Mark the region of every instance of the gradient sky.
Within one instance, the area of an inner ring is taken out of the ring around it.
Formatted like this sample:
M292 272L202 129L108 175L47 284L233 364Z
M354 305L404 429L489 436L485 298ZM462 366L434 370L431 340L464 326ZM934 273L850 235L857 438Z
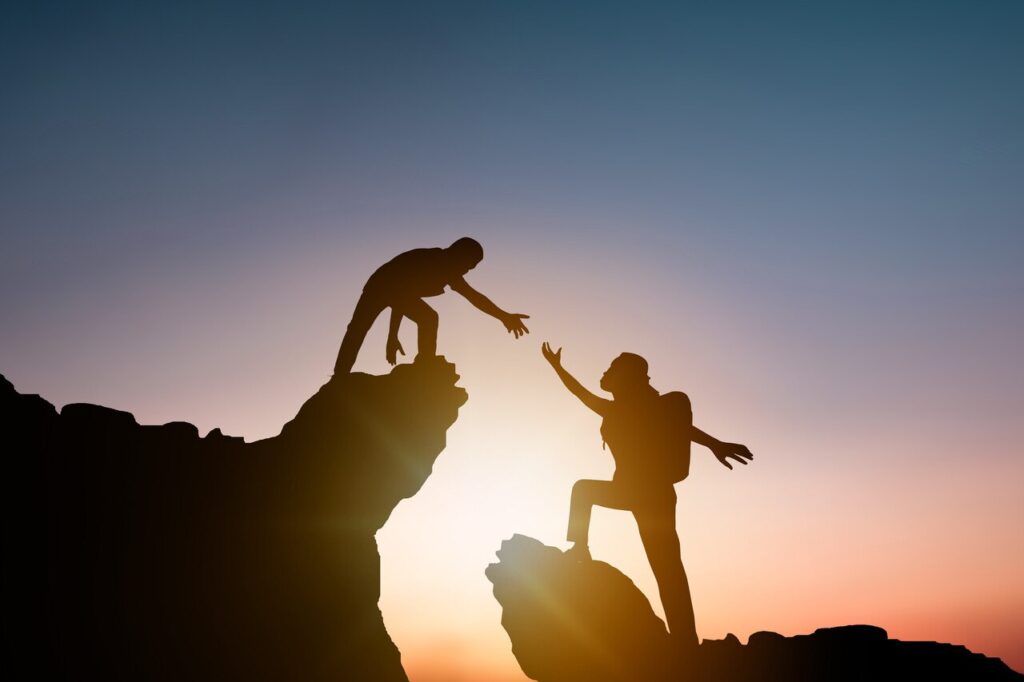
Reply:
M610 476L595 417L564 392L539 355L542 339L564 346L565 365L593 388L611 357L627 349L647 356L656 388L689 392L698 426L753 449L755 464L730 473L699 448L680 494L679 524L701 637L770 629L790 635L854 621L881 624L895 637L960 642L1024 670L1024 361L1024 39L1024 4L1017 2L858 2L822 3L236 3L28 3L4 9L0 28L0 370L19 388L61 405L84 400L126 409L148 424L181 419L253 440L275 434L329 375L344 326L367 274L399 251L475 235L488 255L468 279L507 310L530 313L532 334L517 342L453 294L432 300L441 314L440 351L457 363L471 397L422 493L400 505L378 537L383 560L381 608L413 682L522 680L483 571L503 539L518 531L561 545L570 488L576 478ZM623 569L657 603L654 584L629 515L599 510L594 516L593 554ZM384 372L382 322L369 337L356 369Z

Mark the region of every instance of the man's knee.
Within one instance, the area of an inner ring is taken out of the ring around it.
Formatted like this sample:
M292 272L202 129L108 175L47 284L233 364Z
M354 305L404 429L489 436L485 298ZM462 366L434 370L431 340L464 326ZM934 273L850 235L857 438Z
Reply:
M436 328L438 325L439 317L437 311L421 300L409 303L400 304L399 308L403 314L417 324L418 328Z

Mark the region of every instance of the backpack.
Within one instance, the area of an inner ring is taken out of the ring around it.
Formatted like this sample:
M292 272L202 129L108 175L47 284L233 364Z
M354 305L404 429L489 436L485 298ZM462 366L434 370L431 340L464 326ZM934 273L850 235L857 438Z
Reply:
M690 462L693 418L690 400L684 392L674 391L661 396L659 401L664 410L662 417L664 428L664 440L658 450L661 460L659 467L674 484L683 480L688 476Z
M642 402L620 406L605 416L601 429L602 438L612 447L612 453L616 460L617 476L628 479L662 483L668 482L675 483L684 480L689 472L692 416L690 402L686 394L681 392L670 392Z

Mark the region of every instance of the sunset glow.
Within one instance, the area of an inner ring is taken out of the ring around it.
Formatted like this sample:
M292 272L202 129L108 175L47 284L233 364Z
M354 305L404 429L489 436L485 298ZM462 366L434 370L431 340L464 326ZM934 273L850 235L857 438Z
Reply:
M171 65L141 45L114 43L98 66L80 65L75 53L136 21L115 12L34 71L2 118L6 140L0 202L5 247L0 255L0 369L22 393L38 393L57 404L91 402L131 411L142 424L183 420L254 440L274 435L329 377L339 341L367 275L400 251L472 235L484 245L485 259L466 279L506 310L528 313L530 334L518 341L451 292L428 301L440 312L439 352L455 363L469 397L425 486L399 505L377 537L382 558L380 610L412 682L523 681L484 572L503 540L518 532L563 548L570 490L577 478L610 478L613 462L600 440L598 419L564 391L539 353L542 340L563 347L563 363L593 391L612 357L628 350L648 358L654 387L688 393L697 426L720 438L747 444L756 455L751 465L728 471L697 445L689 478L678 486L678 527L701 638L772 630L789 635L847 623L876 623L896 639L956 642L1024 671L1024 365L1020 358L1024 328L1020 86L1005 63L1021 65L1021 43L1007 37L1023 15L963 5L962 10L887 17L883 31L867 19L815 14L798 22L760 14L744 23L714 12L622 19L611 10L493 19L422 15L432 34L408 17L354 9L340 38L294 17L275 39L275 60L259 56L261 17L198 41L211 67ZM655 583L629 513L596 509L591 537L594 558L612 563L637 583L661 615ZM364 344L355 370L383 374L386 319L381 316ZM122 62L137 48L146 64L185 70L159 88ZM33 52L59 41L45 17L32 17ZM81 88L115 100L97 110ZM406 320L402 342L414 350L414 327Z

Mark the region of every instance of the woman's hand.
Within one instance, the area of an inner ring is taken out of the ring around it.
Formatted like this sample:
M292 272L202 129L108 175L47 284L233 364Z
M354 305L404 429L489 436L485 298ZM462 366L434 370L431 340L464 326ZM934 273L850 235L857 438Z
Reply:
M542 356L551 364L554 369L561 369L561 346L557 351L553 351L549 343L545 341L542 345Z
M741 464L746 465L748 461L753 459L753 455L745 445L733 443L717 442L711 449L714 454L721 464L731 470L734 466L727 459L732 458Z
M561 349L553 350L548 342L543 342L542 347L542 355L553 367L558 377L568 390L594 412L603 417L607 414L613 401L599 397L588 390L561 365Z

